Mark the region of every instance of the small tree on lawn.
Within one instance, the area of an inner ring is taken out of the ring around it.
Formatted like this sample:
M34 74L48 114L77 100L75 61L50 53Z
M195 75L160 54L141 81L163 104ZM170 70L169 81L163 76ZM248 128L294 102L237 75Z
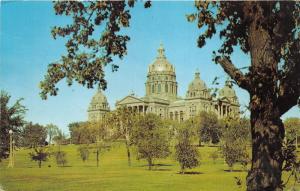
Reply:
M200 164L199 161L199 154L197 148L193 145L191 144L191 140L190 138L192 133L190 129L186 127L183 128L179 130L178 138L178 142L176 146L175 147L176 153L175 151L176 159L180 164L181 169L181 173L184 174L185 173L185 169L188 168L190 169L196 167Z
M235 163L239 162L245 167L247 164L249 159L249 155L247 152L246 147L247 149L247 144L249 144L250 125L248 120L246 119L238 119L228 118L224 120L223 125L224 125L223 132L223 140L221 148L221 150L226 162L230 168L231 172Z
M153 160L157 158L164 158L168 156L170 152L169 150L168 133L168 128L163 126L163 123L161 119L157 116L153 114L146 114L145 116L141 116L133 133L133 141L136 147L137 147L138 157L140 159L146 159L148 163L149 170L151 170L153 165Z
M84 163L87 159L88 161L89 155L89 150L87 146L80 146L78 149L78 150L80 157Z
M201 145L201 142L211 143L215 144L219 142L221 134L221 130L217 115L211 112L209 113L203 111L203 112L200 113L200 115L199 119L196 119L197 129L199 137L199 145Z
M58 150L60 151L55 152L55 156L56 162L58 166L63 166L63 167L67 164L66 153L67 152L62 151Z
M41 165L43 161L47 161L49 156L50 156L49 152L43 147L36 147L33 152L29 153L29 155L31 159L31 160L39 162L38 163L39 168L41 168Z

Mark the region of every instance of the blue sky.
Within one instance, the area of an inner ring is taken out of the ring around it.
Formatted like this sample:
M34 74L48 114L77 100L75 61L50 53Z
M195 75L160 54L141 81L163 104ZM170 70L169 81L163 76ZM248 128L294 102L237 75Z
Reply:
M1 2L0 13L0 88L10 93L13 101L21 97L25 99L23 103L28 109L26 120L42 124L54 123L68 133L68 124L77 121L83 121L87 119L87 109L90 101L96 90L85 88L75 84L69 88L64 81L59 83L60 90L58 96L50 97L45 101L40 98L38 85L47 70L47 65L53 61L58 60L65 51L63 39L53 40L50 34L51 27L55 25L63 25L69 22L69 19L55 15L51 2ZM215 76L220 76L221 87L227 77L220 66L211 62L211 52L217 49L221 43L217 36L208 42L204 48L198 48L196 42L200 32L195 24L186 22L185 15L194 11L193 2L153 2L151 9L144 9L142 4L138 3L132 11L131 27L125 30L131 38L128 44L128 55L122 60L115 60L120 67L118 72L112 73L108 66L106 76L108 87L105 93L112 109L117 99L121 99L132 91L139 96L144 96L145 90L144 86L148 66L155 58L160 42L164 44L168 60L175 66L179 88L179 95L184 96L188 86L194 77L194 72L198 67L202 79L210 86ZM238 67L247 66L250 62L249 57L236 50L232 58ZM235 86L241 105L246 105L249 101L249 96L247 92ZM282 117L300 116L299 108L294 107Z

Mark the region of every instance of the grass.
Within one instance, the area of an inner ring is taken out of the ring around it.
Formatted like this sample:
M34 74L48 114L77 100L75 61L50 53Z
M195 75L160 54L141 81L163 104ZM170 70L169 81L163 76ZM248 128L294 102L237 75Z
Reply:
M7 160L0 163L0 184L4 190L11 191L79 191L85 190L88 191L166 191L180 191L184 190L195 191L221 191L246 190L245 183L246 172L242 170L241 165L236 165L233 172L228 172L227 166L222 158L217 159L215 165L208 155L218 149L215 147L203 147L199 148L201 156L201 165L194 169L187 171L190 173L183 175L179 173L179 166L172 155L166 159L156 160L155 163L161 165L156 165L152 171L148 171L146 161L142 160L135 160L135 156L132 157L132 166L128 168L125 147L121 144L115 144L110 151L104 152L100 158L100 166L96 168L96 155L92 152L88 161L82 162L77 152L77 146L73 145L62 146L61 150L66 151L68 163L66 167L57 167L53 156L49 161L42 163L42 168L38 168L37 162L30 161L28 153L31 151L28 149L19 150L16 154L15 168L7 168ZM242 181L242 185L238 187L234 177L239 177ZM58 150L55 146L51 150ZM288 176L285 173L284 178Z

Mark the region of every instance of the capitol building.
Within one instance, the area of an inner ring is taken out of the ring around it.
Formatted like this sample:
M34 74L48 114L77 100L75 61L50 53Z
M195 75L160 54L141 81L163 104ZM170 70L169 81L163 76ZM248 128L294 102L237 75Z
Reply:
M230 81L227 80L224 87L219 91L217 96L213 96L203 80L201 80L199 71L195 72L193 81L189 85L184 99L177 96L178 84L176 80L176 74L174 66L168 61L165 55L165 50L162 45L159 46L157 56L154 61L154 62L149 65L148 70L147 79L145 83L145 88L146 92L144 97L138 97L133 94L131 94L116 102L116 107L126 107L140 113L154 113L161 117L179 121L183 121L195 116L202 111L212 112L216 113L219 118L222 118L228 116L238 116L240 112L238 99ZM98 90L92 99L92 100L88 109L88 120L90 121L101 120L110 109L106 98L102 91Z

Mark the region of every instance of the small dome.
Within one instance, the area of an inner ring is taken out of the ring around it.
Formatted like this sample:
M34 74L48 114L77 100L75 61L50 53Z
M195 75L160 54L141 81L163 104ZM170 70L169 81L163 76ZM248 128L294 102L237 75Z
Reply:
M90 107L88 108L93 109L108 109L108 104L106 96L102 93L102 91L98 89L96 93L93 97L90 103Z
M189 92L198 91L206 90L207 89L206 85L204 81L200 79L200 72L197 70L195 74L195 78L194 79L189 85L188 90Z
M175 72L175 70L172 64L167 60L164 51L165 53L165 49L164 49L162 44L161 44L158 50L158 55L154 62L153 63L149 65L149 72Z
M225 86L220 90L219 95L222 99L223 97L230 98L236 98L236 95L234 89L232 88L232 84L230 80L228 80L225 82Z

